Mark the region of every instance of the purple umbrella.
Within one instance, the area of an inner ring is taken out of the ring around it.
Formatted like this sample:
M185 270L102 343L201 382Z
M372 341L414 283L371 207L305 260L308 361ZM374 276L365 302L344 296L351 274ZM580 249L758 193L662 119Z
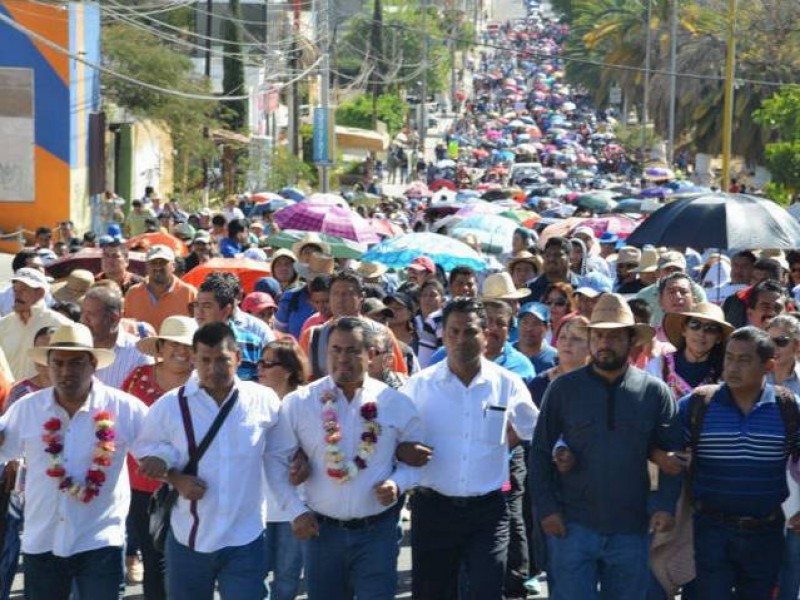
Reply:
M650 187L642 190L639 194L639 198L664 198L674 192L671 188L663 187Z
M274 214L274 222L283 229L289 229L324 233L355 241L363 244L376 243L381 239L373 227L361 216L349 209L328 204L319 204L308 202L302 202L281 210Z

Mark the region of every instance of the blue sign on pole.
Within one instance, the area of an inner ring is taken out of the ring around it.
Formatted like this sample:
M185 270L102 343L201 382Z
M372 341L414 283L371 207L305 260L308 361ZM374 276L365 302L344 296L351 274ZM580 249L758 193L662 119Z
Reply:
M332 159L330 149L330 109L323 107L315 107L314 116L313 145L313 162L319 165L332 165Z

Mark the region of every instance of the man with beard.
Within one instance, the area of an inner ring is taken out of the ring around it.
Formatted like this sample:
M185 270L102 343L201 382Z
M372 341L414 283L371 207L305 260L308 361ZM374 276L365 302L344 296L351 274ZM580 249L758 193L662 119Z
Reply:
M554 283L562 282L570 284L576 290L580 285L579 278L570 271L570 262L571 244L568 239L561 237L552 237L546 242L544 252L543 273L527 286L532 292L526 301L542 301L542 297L547 289Z
M124 316L149 323L155 330L159 330L162 322L166 317L176 315L190 316L190 306L196 299L197 291L194 287L181 281L175 274L175 254L169 247L162 245L155 245L147 252L147 276L144 282L135 285L126 293L124 303L125 311Z
M554 586L550 598L561 600L596 597L599 584L601 597L617 600L645 600L648 580L648 532L667 531L673 526L675 505L680 489L680 478L660 473L659 489L651 494L648 473L648 454L653 447L672 452L682 448L682 436L673 399L665 383L627 364L633 344L650 342L655 332L650 325L636 323L627 302L617 294L605 294L597 304L588 327L592 364L561 376L551 383L544 397L541 414L535 431L529 469L536 514L546 535ZM576 459L570 471L558 474L554 462L554 447L566 443Z

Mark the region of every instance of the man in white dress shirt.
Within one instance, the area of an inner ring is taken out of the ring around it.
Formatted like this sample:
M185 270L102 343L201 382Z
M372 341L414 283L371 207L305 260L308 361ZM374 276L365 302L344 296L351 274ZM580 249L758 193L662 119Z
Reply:
M399 443L419 441L422 431L417 411L407 396L367 376L370 351L366 338L369 324L356 317L343 317L332 324L327 349L329 375L285 397L281 409L282 427L289 426L297 444L309 458L310 475L305 484L306 503L295 493L285 499L296 536L306 541L305 575L310 600L392 600L396 594L397 578L399 496L417 483L418 469L395 461L395 452ZM289 479L285 467L281 479Z
M429 462L421 470L420 483L412 499L412 557L413 597L418 600L451 600L457 597L458 575L463 566L468 582L470 599L477 600L502 600L509 535L509 526L506 504L501 488L509 480L508 453L522 439L531 439L538 414L526 386L518 376L485 358L487 316L482 302L471 298L455 298L443 310L443 339L448 359L427 368L411 378L404 389L418 409L425 431L423 441L433 452Z
M23 457L27 464L25 518L22 548L24 553L25 597L31 600L67 600L75 586L80 597L89 600L117 600L122 579L123 549L125 541L125 520L129 505L130 487L125 458L142 425L147 408L139 399L107 386L92 375L113 360L112 350L94 348L90 331L83 325L71 323L58 328L53 334L49 346L33 348L30 355L36 363L48 366L53 386L31 394L14 403L0 420L3 444L0 450L0 461Z
M82 303L81 322L89 328L92 333L96 348L114 349L114 363L97 371L96 376L105 384L111 387L119 388L134 368L154 362L152 358L139 351L136 345L139 338L119 328L123 312L123 296L118 286L109 284L92 287L87 292Z
M265 561L264 531L266 522L264 455L273 446L280 449L281 441L275 428L279 415L280 401L272 390L254 382L242 381L235 375L242 357L232 329L226 323L210 322L199 328L193 337L193 358L196 371L184 387L168 392L152 406L134 450L142 474L154 478L167 477L180 496L171 514L171 528L165 547L167 594L171 600L212 600L216 583L223 599L259 599L264 597ZM189 446L179 401L181 392L186 396L196 447L200 444L220 410L229 402L234 403L221 427L199 463L196 476L181 472L189 460ZM294 492L287 478L275 482L275 496L284 498ZM287 435L282 445L288 449L290 442Z

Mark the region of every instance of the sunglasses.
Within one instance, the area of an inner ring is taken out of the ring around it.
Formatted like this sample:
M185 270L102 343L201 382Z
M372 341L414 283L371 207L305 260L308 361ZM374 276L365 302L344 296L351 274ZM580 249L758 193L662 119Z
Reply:
M722 334L722 328L720 325L712 323L705 323L700 321L696 319L689 319L686 324L688 329L694 331L702 331L703 333L714 334Z
M779 336L771 338L777 347L782 348L786 347L793 341L791 336L785 335L781 335Z
M271 361L259 360L257 364L258 368L267 369L277 366L282 366L282 363L278 361Z
M550 306L566 306L568 303L566 299L562 298L558 299L544 302L545 305Z

